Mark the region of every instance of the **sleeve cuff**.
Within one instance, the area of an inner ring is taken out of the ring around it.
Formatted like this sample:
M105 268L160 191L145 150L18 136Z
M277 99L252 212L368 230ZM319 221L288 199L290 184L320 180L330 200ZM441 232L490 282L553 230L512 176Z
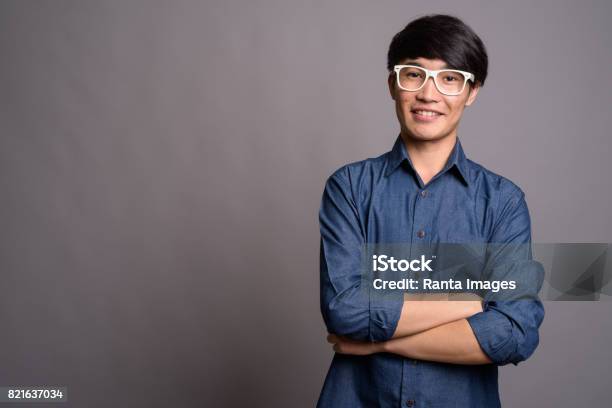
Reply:
M477 313L467 318L467 320L471 327L479 344L483 351L491 360L495 365L503 365L509 363L511 357L514 352L513 348L512 329L510 321L503 315L494 310L490 310Z
M383 296L379 294L372 294L373 288L370 292L370 341L375 342L380 342L389 340L394 334L398 324L402 310L404 297L402 291L393 291L393 293Z

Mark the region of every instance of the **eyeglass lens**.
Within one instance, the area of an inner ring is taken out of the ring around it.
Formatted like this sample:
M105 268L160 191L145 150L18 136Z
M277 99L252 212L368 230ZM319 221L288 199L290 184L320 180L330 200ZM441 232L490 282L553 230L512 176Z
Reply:
M449 94L456 94L461 93L466 81L464 75L458 72L452 71L440 71L435 79L436 84L441 92ZM414 90L418 90L423 84L427 76L425 70L415 67L402 67L399 71L399 83L401 88L411 91Z

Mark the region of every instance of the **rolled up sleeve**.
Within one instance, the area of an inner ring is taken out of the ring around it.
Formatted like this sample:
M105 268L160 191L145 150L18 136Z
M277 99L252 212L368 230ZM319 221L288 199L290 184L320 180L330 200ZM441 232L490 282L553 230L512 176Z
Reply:
M504 365L510 363L516 365L530 357L535 350L539 342L538 330L544 317L544 309L541 302L536 300L520 300L516 301L487 302L483 311L472 316L467 319L481 347L495 365Z
M543 305L538 296L543 280L544 273L542 265L532 259L531 248L531 227L529 213L523 192L519 189L503 201L498 219L495 224L490 242L497 248L491 256L492 270L513 270L518 276L522 276L521 283L528 286L521 288L520 300L492 300L485 298L482 312L473 315L467 319L483 351L495 365L505 365L511 363L515 365L531 356L539 344L539 330L545 314Z
M378 342L390 339L395 331L400 315L404 299L396 296L391 299L378 299L371 295L372 289L364 286L361 271L361 264L365 241L365 234L348 176L346 168L341 168L329 177L326 183L320 207L319 216L321 238L320 243L320 299L322 316L329 332L358 340Z

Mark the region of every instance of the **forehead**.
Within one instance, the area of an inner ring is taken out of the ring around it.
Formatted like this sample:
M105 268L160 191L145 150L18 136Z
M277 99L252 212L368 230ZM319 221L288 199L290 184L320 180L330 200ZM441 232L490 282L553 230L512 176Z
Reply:
M433 70L437 70L442 69L449 68L448 64L444 60L438 59L431 59L420 57L416 58L408 58L404 59L399 63L402 65L414 65L421 66L428 69Z

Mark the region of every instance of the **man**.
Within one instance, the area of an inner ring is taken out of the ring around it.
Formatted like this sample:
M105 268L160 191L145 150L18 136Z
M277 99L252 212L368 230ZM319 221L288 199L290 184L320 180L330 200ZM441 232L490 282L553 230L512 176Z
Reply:
M531 238L530 218L523 191L512 182L467 159L457 136L457 129L465 107L473 104L486 79L488 60L484 44L471 28L455 17L443 15L431 15L414 20L393 38L388 53L388 84L400 125L400 132L391 151L378 157L348 164L335 171L326 182L319 215L321 235L321 309L329 334L328 339L336 351L318 402L318 407L501 407L498 389L498 365L517 364L532 355L539 341L538 331L544 316L543 304L537 299L506 301L485 300L435 301L425 296L406 294L392 302L383 302L364 294L360 273L363 244L380 242L423 243L467 242L529 245ZM541 274L541 266L531 259L530 249L518 265L525 274Z

